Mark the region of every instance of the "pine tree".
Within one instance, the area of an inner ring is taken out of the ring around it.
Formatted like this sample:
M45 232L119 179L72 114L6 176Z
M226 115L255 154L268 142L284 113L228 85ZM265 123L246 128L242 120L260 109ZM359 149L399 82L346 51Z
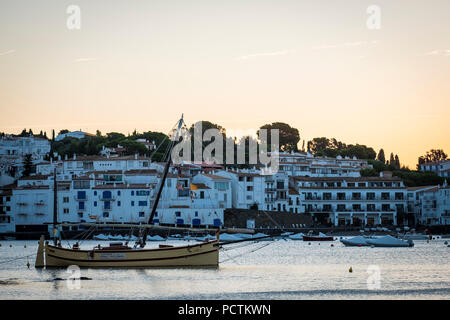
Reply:
M383 163L384 164L386 163L385 154L383 149L380 149L377 157L377 160Z
M23 176L29 176L31 174L32 168L32 155L30 154L26 154L24 157L23 164L24 162L24 167Z
M395 169L399 170L401 167L398 155L395 155L395 161L394 159L395 166L394 164Z

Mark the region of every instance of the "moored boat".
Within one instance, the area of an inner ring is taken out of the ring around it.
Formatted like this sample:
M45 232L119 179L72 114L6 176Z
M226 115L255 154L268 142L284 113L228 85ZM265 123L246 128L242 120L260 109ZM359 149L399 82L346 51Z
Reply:
M413 241L411 240L402 240L388 235L386 236L380 237L375 239L371 239L367 240L367 244L371 246L378 247L413 247L414 245Z
M43 256L45 260L40 262L47 267L66 267L72 265L77 265L81 267L161 267L194 266L217 267L219 259L218 246L218 239L208 242L185 246L173 246L161 245L157 248L145 249L128 247L120 242L111 244L107 247L97 246L90 250L85 250L70 248L64 248L57 246L51 245L47 242L44 243L44 238L42 237L39 244L38 252L38 256ZM38 259L36 265L39 266Z
M312 235L312 233L308 233L308 235L304 235L303 237L303 241L334 241L334 237L333 236L329 236L320 232L319 231L319 235Z
M297 233L299 234L295 234L288 236L289 239L294 240L303 240L303 238L304 234L302 233Z
M357 247L366 246L371 246L366 242L371 239L375 239L375 237L363 236L356 236L348 239L340 239L340 242L344 244L346 246L359 246Z

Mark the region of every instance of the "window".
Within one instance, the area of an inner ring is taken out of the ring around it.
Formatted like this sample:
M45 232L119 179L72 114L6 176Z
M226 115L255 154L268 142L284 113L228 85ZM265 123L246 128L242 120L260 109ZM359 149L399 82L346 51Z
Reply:
M104 208L107 209L111 209L111 202L109 201L105 201L104 204Z
M134 206L134 201L131 201L131 206Z
M97 191L94 191L94 196L98 195L97 194Z
M85 202L79 202L79 209L82 210L85 208Z
M82 200L86 200L86 191L78 191L77 194L77 199Z
M134 191L132 189L131 193L132 197L134 195Z
M375 198L375 193L371 192L368 192L366 195L367 200L374 200Z
M147 206L147 201L139 201L138 204L138 206Z
M181 212L175 212L176 217L180 217L181 216Z
M63 203L68 203L69 201L69 197L63 197Z
M247 186L247 191L253 191L253 186Z
M196 211L195 213L195 217L198 217L198 212Z
M119 200L117 203L117 206L121 206L121 202Z
M69 212L69 208L64 208L63 211L64 214L68 214Z
M139 217L145 217L145 212L139 212Z
M74 189L89 189L90 187L90 182L87 180L81 180L79 181L75 181L73 182L74 186Z
M200 199L204 199L204 191L200 191Z
M97 201L94 201L94 207L97 207Z
M147 190L138 190L140 191L136 191L136 196L147 196L149 195L149 191Z
M223 190L227 190L228 188L228 183L226 182L215 182L215 189L223 191Z
M103 217L108 218L109 216L109 212L103 212Z
M118 195L119 197L121 195L121 191L119 189L117 193Z
M102 199L112 199L112 192L110 191L103 191L102 197L104 198Z
M78 216L81 217L83 217L83 212L78 212Z

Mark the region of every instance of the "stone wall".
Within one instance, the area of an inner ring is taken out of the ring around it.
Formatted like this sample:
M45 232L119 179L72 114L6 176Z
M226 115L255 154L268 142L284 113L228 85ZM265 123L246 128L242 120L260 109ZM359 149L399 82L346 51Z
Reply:
M302 214L287 212L266 211L242 209L226 209L224 213L224 226L228 228L247 228L247 219L255 219L255 228L292 228L296 225L305 225L309 227L313 225L312 217Z

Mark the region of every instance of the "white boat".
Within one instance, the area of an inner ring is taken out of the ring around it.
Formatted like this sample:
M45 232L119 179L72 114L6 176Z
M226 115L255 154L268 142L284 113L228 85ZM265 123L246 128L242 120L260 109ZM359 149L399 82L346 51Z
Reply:
M368 239L367 242L368 245L376 247L410 247L414 246L414 244L412 240L402 240L389 235L381 237L374 239Z
M158 235L154 235L156 236L147 236L147 241L165 241L166 239Z
M406 240L429 240L431 236L423 234L418 234L406 233L408 234L400 235L399 234L399 238Z
M351 238L345 239L341 238L340 241L341 242L346 246L369 246L371 245L367 243L367 241L372 239L376 239L379 237L371 236L356 236Z
M288 238L292 240L303 240L303 233L297 233L299 234L294 234L289 236Z
M221 241L226 242L242 240L242 238L236 236L231 234L225 233L221 234L220 237Z

